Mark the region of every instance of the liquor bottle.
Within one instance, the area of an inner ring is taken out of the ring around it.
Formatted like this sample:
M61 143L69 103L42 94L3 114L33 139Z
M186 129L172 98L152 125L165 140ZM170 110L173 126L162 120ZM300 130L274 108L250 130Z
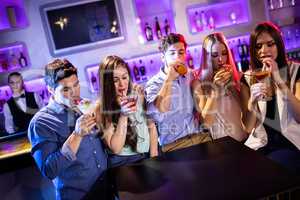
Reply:
M295 0L291 0L291 5L294 6L295 6L296 2Z
M9 67L8 61L9 60L6 59L2 60L1 65L2 71L7 71Z
M28 64L26 58L23 54L23 52L20 52L20 56L18 60L19 61L19 65L22 67L26 67Z
M283 0L278 0L278 4L279 2L278 8L282 8L284 5Z
M269 10L273 10L274 8L273 0L268 0Z
M153 39L153 33L152 29L147 21L145 24L145 29L144 29L147 42L148 41L152 41Z
M141 79L144 80L142 81L147 80L146 74L146 70L145 65L144 65L142 60L140 58L139 63L139 70L141 77Z
M186 61L189 68L194 69L194 65L193 58L189 50L187 50L187 52Z
M244 51L242 43L241 45L241 41L242 40L238 39L238 43L237 47L240 60L241 59L244 57Z
M245 57L248 57L249 55L249 47L246 41L247 40L243 40L242 46L243 50L243 53Z
M93 72L91 72L91 77L90 78L92 85L94 91L98 91L97 77L95 76Z
M215 22L213 17L212 14L209 18L208 22L209 24L209 28L213 30L215 29Z
M135 62L133 62L133 73L134 77L137 82L140 81L139 69L138 68Z
M249 68L249 61L247 57L245 57L241 59L241 68L243 72L247 71Z
M199 15L198 11L195 11L194 19L197 32L198 31L199 32L203 30L203 27L200 16Z
M155 17L155 28L157 39L161 39L162 37L162 32L159 24L158 17Z
M7 8L6 6L6 10L8 21L9 21L10 27L14 28L17 27L17 23L16 8L13 6L8 6Z
M200 54L198 50L198 48L194 48L193 56L194 54L193 58L194 62L194 68L199 67L200 66L199 61L200 63Z
M204 30L205 29L206 29L208 25L207 19L206 15L204 11L201 11L201 22Z
M165 19L164 23L165 21L164 31L165 29L165 34L168 35L169 35L171 31L169 21L168 23L168 19Z

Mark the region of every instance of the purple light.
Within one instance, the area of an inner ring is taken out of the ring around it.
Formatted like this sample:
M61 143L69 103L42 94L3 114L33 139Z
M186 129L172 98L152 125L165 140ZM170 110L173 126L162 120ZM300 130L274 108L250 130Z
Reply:
M212 29L213 28L208 26L213 22L214 28L218 28L230 26L238 24L245 23L249 21L249 14L248 5L247 1L243 1L239 0L240 1L234 1L230 2L213 4L209 5L194 5L186 9L187 14L190 26L191 33L200 32L206 30ZM202 25L202 29L198 27ZM198 13L198 15L195 14ZM197 21L198 18L198 23Z
M13 28L23 28L29 25L28 20L25 11L25 9L23 0L1 0L0 9L0 31L3 30ZM15 27L12 27L9 18L7 8L10 7L11 11L10 10L12 17L16 20L16 24Z
M151 40L149 41L146 40L146 35L145 31L146 23L148 23L152 30L153 36L153 41L157 41L158 39L156 35L155 21L155 17L159 18L158 19L162 35L166 35L165 26L165 20L167 20L170 27L170 32L175 32L175 25L173 13L172 8L172 4L170 0L154 0L149 3L148 1L140 0L135 0L136 16L138 19L138 25L140 28L140 35L142 35L144 39L145 40L139 39L141 43L149 42L153 42Z

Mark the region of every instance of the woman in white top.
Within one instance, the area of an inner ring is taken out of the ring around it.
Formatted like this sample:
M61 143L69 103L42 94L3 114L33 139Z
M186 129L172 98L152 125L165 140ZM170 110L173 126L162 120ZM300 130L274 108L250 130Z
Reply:
M241 86L240 81L240 77L235 64L231 51L228 46L225 38L222 33L214 33L205 37L202 48L202 57L200 69L196 72L196 79L193 84L193 88L200 113L205 126L210 129L213 139L229 136L239 141L245 141L249 135L244 131L241 119L242 111L240 101L240 90Z
M250 38L250 58L251 69L256 69L263 68L271 73L270 83L260 82L253 84L248 84L251 86L242 92L243 102L247 102L248 112L244 120L246 127L251 134L245 144L250 147L261 152L270 158L299 173L300 171L300 90L300 76L299 63L291 62L286 59L285 47L283 41L280 30L275 25L270 22L264 22L257 25ZM261 98L267 96L273 96L269 101L262 101ZM248 80L245 75L245 80Z

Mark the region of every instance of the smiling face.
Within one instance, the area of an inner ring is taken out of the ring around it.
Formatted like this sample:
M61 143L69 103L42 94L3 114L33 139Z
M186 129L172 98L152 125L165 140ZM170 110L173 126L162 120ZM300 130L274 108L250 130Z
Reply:
M222 43L217 41L217 42L212 45L211 52L212 65L214 70L220 69L224 64L227 64L228 56L228 52L225 45Z
M275 41L271 36L270 34L266 32L262 32L262 33L258 35L257 40L255 45L256 55L259 61L260 59L261 63L263 59L267 57L271 57L274 60L276 60L278 53L277 47Z
M115 89L116 97L119 97L126 96L128 92L129 84L129 76L128 72L126 68L122 66L119 66L113 70L113 78Z

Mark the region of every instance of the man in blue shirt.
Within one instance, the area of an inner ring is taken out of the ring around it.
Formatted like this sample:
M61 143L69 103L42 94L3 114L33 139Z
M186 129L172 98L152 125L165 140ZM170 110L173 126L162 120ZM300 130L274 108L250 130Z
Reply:
M94 114L86 114L79 116L74 108L76 101L80 100L80 87L77 75L77 70L69 61L56 59L55 61L46 65L45 70L45 81L52 96L48 105L39 111L33 118L30 123L28 131L28 136L32 145L32 154L42 174L52 180L56 188L56 199L80 199L86 195L98 178L104 175L108 166L106 153L99 137L95 130L96 121Z
M148 114L156 121L159 132L159 141L162 146L162 150L165 152L197 144L211 140L210 134L202 132L199 121L195 116L194 102L191 87L193 79L193 75L192 71L188 69L186 74L182 75L179 74L179 69L180 65L185 65L186 59L186 49L187 45L183 36L179 34L172 33L161 39L159 50L161 51L161 54L164 65L159 72L148 81L145 89L146 95L146 99L148 106Z

